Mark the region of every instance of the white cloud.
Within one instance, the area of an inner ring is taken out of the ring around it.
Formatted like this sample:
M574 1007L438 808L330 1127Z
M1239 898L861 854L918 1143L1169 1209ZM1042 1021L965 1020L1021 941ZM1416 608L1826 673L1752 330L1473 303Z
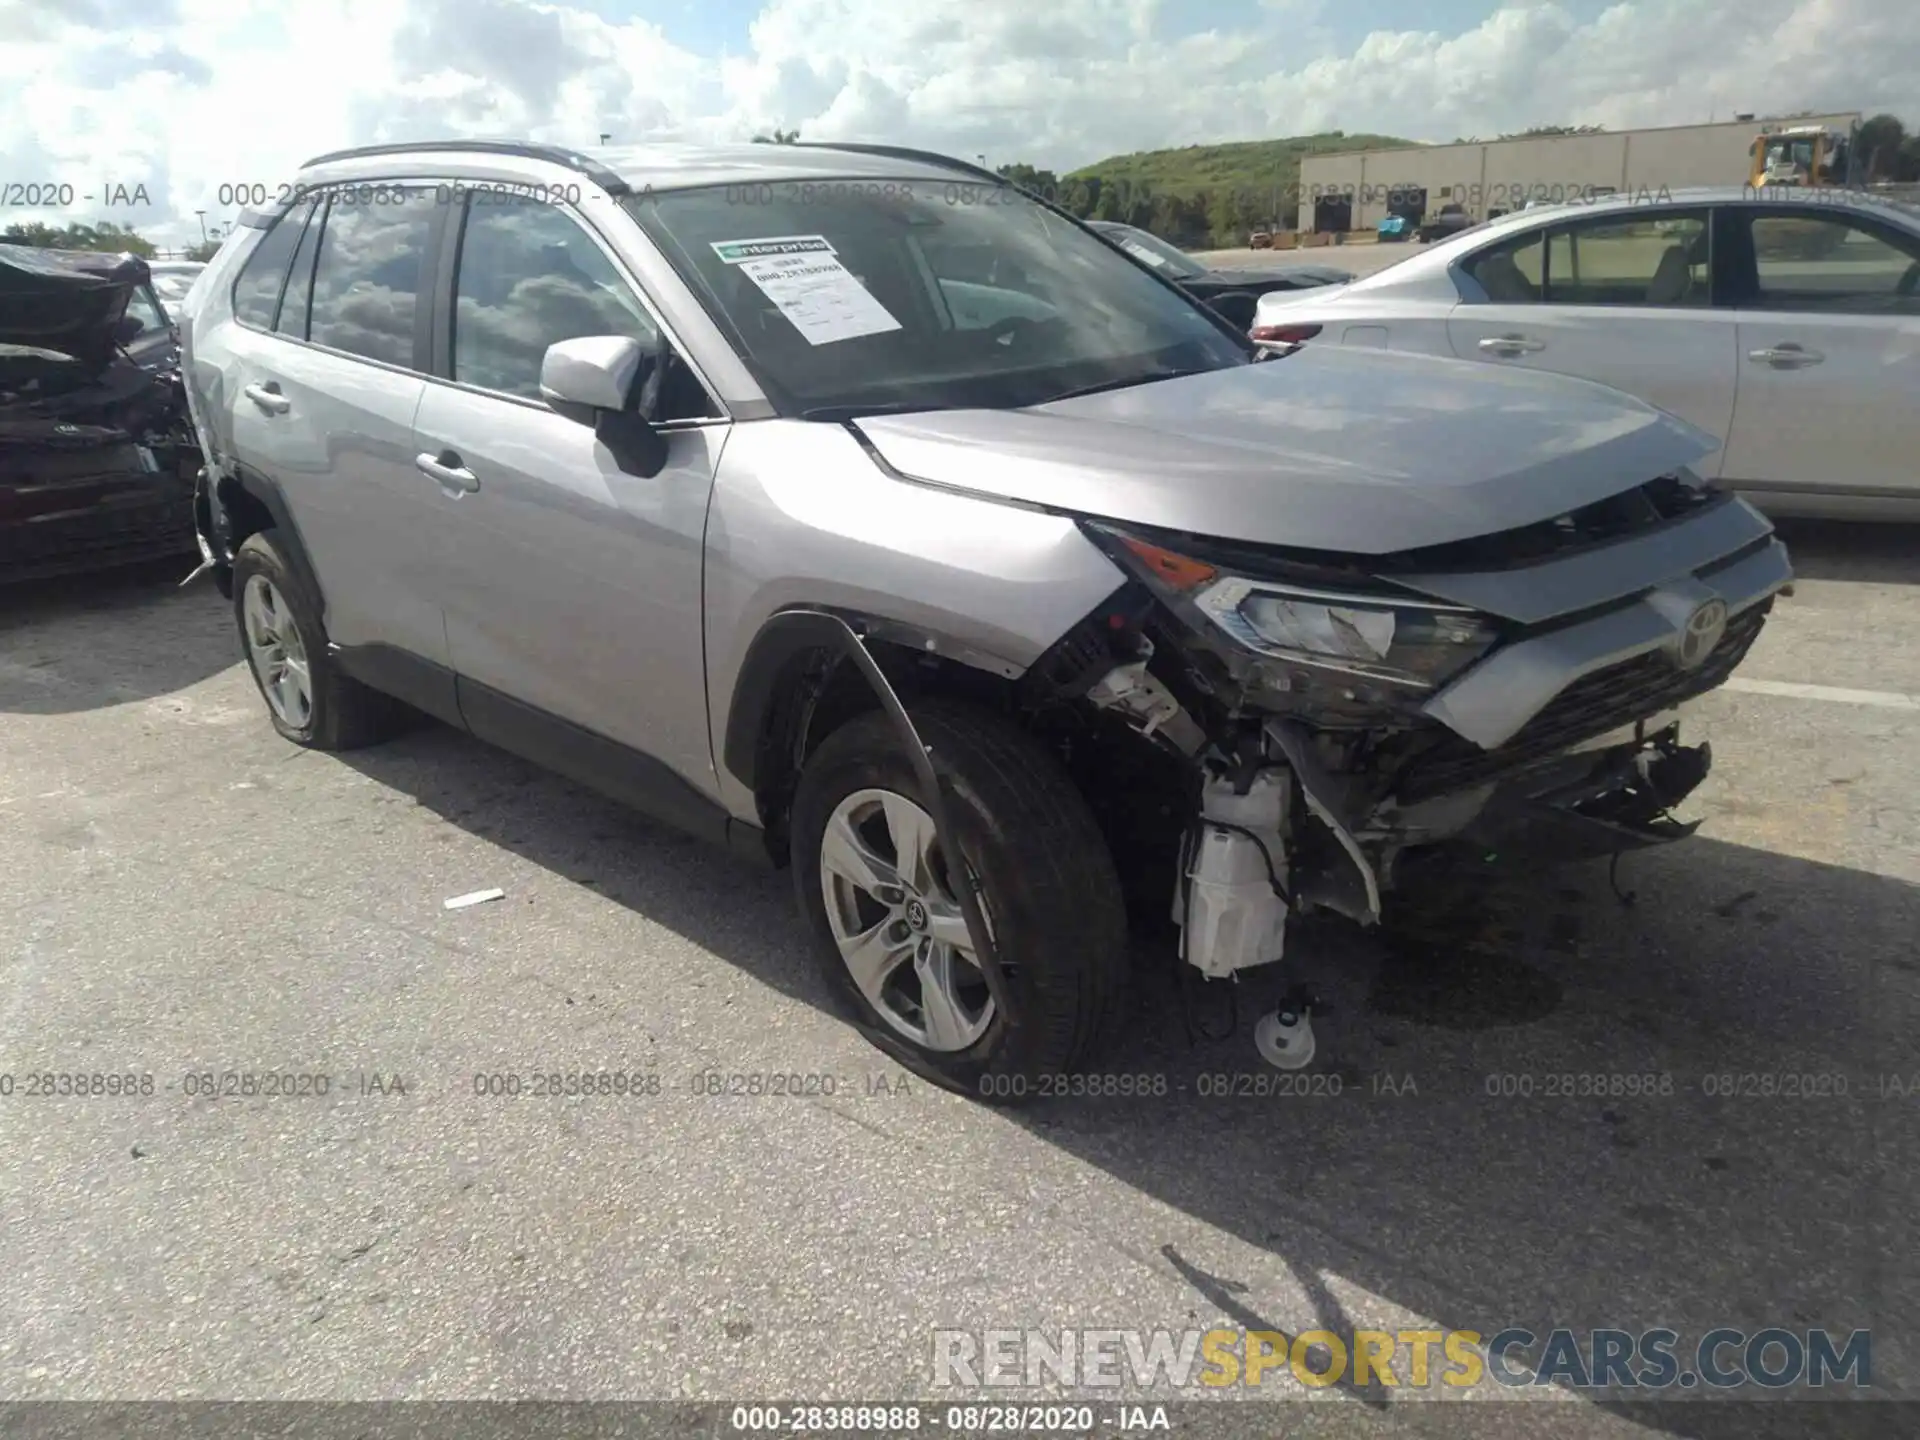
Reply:
M1629 0L1588 21L1553 3L1509 4L1464 33L1378 32L1342 51L1331 46L1321 0L1269 0L1173 41L1158 0L769 0L734 55L694 55L650 23L524 0L192 0L134 6L129 0L0 0L0 181L68 181L85 194L111 183L146 185L153 209L59 217L119 219L175 244L196 234L195 209L218 215L221 184L279 181L307 155L356 142L502 132L588 145L604 130L627 142L661 137L744 138L774 125L799 126L808 139L878 139L1066 169L1120 151L1339 128L1441 140L1544 123L1676 124L1744 110L1887 109L1920 124L1920 39L1908 0Z

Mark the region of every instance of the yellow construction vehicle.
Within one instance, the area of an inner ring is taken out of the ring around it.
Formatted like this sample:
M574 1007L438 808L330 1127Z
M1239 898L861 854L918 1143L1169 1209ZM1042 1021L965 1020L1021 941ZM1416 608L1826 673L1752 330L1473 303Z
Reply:
M1784 186L1824 186L1849 184L1851 133L1838 127L1813 124L1804 124L1764 128L1751 143L1748 185L1756 189Z

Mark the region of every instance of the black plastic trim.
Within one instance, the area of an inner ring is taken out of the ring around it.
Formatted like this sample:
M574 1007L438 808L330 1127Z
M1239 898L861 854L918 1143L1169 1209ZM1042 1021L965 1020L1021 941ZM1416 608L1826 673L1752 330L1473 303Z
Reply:
M273 522L279 548L290 566L296 571L309 594L319 602L324 617L326 606L325 594L284 494L277 482L260 472L247 467L236 467L236 473L228 480L265 508ZM219 527L221 540L226 550L225 560L230 562L238 544L233 535L231 519L222 503L220 508L226 523ZM214 497L218 501L218 486Z
M492 154L539 160L560 165L581 174L614 197L632 193L628 183L603 164L583 154L561 147L528 142L455 139L451 140L392 143L350 148L324 153L305 161L301 169L344 160L439 152Z
M329 646L333 659L346 674L365 685L397 699L455 728L467 728L460 710L454 673L448 668L384 643L345 647Z
M872 615L803 609L781 611L768 619L752 641L735 678L721 754L723 768L756 794L761 785L761 741L778 700L782 674L797 657L816 649L844 652L843 628L861 639L863 650L869 640L904 646L917 653L936 656L1004 680L1018 680L1029 668L923 629Z
M455 678L460 715L473 735L644 813L702 838L740 852L742 848L738 825L724 808L662 761L468 678Z

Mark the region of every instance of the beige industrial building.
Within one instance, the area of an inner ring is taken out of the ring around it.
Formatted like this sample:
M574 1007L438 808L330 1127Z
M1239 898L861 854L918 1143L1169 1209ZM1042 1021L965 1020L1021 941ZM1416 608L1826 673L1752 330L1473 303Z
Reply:
M1476 221L1521 208L1530 198L1557 201L1614 192L1628 193L1744 183L1750 175L1751 145L1764 123L1749 118L1732 122L1587 134L1540 136L1493 141L1307 156L1301 161L1299 223L1300 231L1372 230L1392 212L1433 215L1446 204L1460 204ZM1798 118L1774 124L1853 126L1862 118L1858 112Z

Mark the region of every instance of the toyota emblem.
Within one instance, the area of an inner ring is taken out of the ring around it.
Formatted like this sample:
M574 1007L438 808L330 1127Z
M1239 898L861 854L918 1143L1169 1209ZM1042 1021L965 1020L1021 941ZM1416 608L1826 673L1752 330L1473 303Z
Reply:
M1691 612L1682 630L1675 658L1678 667L1685 670L1697 668L1717 646L1726 628L1728 613L1725 602L1717 597L1702 603Z

